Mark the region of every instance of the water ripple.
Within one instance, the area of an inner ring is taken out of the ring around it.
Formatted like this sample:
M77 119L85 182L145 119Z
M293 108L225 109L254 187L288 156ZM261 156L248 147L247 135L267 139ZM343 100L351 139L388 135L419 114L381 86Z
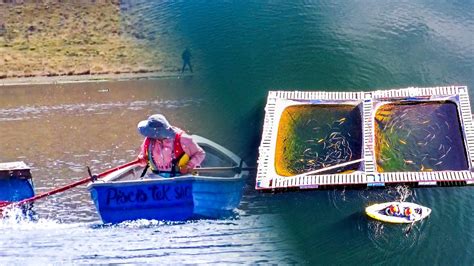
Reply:
M143 101L121 102L99 103L66 104L62 104L51 106L30 106L26 105L13 108L6 108L0 109L0 122L5 121L15 121L37 119L62 113L63 114L73 114L77 116L82 116L91 113L96 115L105 114L110 114L110 112L118 109L139 110L144 110L150 108L154 108L175 109L198 105L199 106L203 101L199 99L182 99L180 100L159 100Z

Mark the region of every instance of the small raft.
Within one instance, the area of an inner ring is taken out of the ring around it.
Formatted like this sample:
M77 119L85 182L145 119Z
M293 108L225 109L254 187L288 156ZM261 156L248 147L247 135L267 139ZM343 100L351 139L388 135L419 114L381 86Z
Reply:
M401 224L402 223L411 223L419 221L425 218L430 215L431 209L414 203L406 202L389 202L385 203L376 204L366 207L365 211L368 216L374 219L385 222ZM414 211L412 215L412 219L406 216L402 215L388 215L386 210L393 204L397 205L402 214L405 208L411 207Z
M104 223L118 223L129 220L146 219L173 221L181 221L202 218L220 218L231 215L233 211L239 205L245 180L248 175L248 171L239 171L246 164L240 165L241 159L229 150L211 141L199 136L193 135L193 139L206 151L206 157L202 164L202 170L193 175L187 175L170 178L163 178L153 174L149 174L142 178L140 176L144 168L137 165L132 165L110 174L88 185L91 197L101 218Z

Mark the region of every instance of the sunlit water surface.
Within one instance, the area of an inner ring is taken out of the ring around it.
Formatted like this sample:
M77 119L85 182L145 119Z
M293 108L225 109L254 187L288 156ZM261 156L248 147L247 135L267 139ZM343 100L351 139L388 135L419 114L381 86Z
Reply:
M86 177L86 165L96 173L134 159L142 139L136 132L137 123L153 113L164 113L173 124L222 144L246 160L250 166L256 163L267 92L271 89L286 89L346 91L454 84L464 84L474 88L473 2L434 3L377 1L373 3L276 3L190 2L154 3L146 1L123 9L124 15L141 16L145 42L150 42L176 60L177 69L181 66L180 53L188 46L193 54L194 75L172 79L142 81L56 85L0 87L0 162L22 160L31 166L37 193ZM152 221L141 221L103 227L85 187L79 187L35 203L38 221L21 221L11 218L0 221L0 263L36 264L53 263L190 263L233 262L351 264L358 262L469 265L474 264L473 187L408 189L403 187L374 190L347 190L311 191L265 194L254 191L254 179L248 179L241 205L231 219L194 221L174 224ZM413 227L389 225L367 219L362 211L372 202L405 199L433 208L432 216Z

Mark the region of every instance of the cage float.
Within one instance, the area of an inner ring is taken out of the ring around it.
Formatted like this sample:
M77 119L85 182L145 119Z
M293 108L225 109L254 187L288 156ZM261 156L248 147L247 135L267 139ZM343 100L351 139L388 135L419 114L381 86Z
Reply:
M308 189L342 186L384 186L392 184L404 184L417 186L434 185L466 185L473 184L474 136L468 90L466 86L452 86L448 87L416 88L361 92L269 91L261 143L259 150L258 169L256 179L256 190L293 188Z

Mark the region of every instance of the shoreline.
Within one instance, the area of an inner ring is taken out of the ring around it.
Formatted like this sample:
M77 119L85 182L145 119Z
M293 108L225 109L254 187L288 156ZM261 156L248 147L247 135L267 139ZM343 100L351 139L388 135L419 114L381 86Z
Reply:
M133 73L122 73L100 74L74 75L52 76L17 77L0 79L0 88L6 86L35 85L49 85L60 84L77 83L100 82L118 81L135 80L143 80L158 79L187 77L192 76L192 73L182 73L178 71L163 71L159 72Z
M0 72L0 86L31 84L47 84L102 81L178 77L182 75L178 72L181 60L180 54L173 44L170 48L167 44L169 40L154 31L147 36L148 28L141 24L142 17L132 12L123 10L120 1L109 0L101 1L84 1L65 4L57 0L42 2L0 3Z

